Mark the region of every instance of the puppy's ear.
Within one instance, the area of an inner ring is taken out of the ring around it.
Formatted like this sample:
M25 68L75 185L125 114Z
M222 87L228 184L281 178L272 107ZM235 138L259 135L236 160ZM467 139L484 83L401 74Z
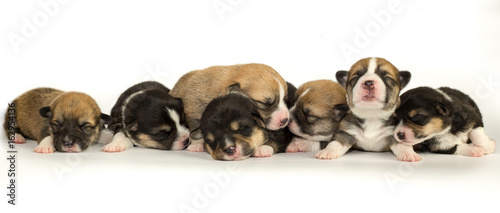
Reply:
M102 112L100 116L101 122L101 124L105 124L107 125L111 123L112 122L112 118L108 115L103 113Z
M294 85L288 82L286 82L287 84L287 91L288 95L285 101L288 108L291 108L295 104L296 98L295 96L297 89Z
M196 129L191 132L189 137L194 140L198 140L203 138L202 132L201 131L199 127L198 129Z
M266 126L265 122L261 116L260 116L258 112L254 112L253 114L252 112L252 117L257 123L260 127L265 128L266 128Z
M41 116L47 118L51 118L52 114L51 110L49 106L44 107L40 108L39 112Z
M241 89L240 83L236 83L232 84L227 87L224 95L226 95L232 93L240 94L246 97L248 97L246 93Z
M438 103L436 107L436 108L438 111L442 116L446 116L449 115L449 111L448 109L443 103L439 102Z
M344 88L346 88L346 84L348 75L348 71L340 70L341 71L337 71L336 76L337 82Z
M183 101L181 100L183 99L170 97L165 99L167 99L167 107L170 106L178 106L183 108Z
M409 82L411 78L411 73L408 71L400 71L399 74L400 85L400 89L403 89Z
M349 109L348 105L344 104L339 104L334 106L334 118L337 122L343 119L347 114L349 110Z

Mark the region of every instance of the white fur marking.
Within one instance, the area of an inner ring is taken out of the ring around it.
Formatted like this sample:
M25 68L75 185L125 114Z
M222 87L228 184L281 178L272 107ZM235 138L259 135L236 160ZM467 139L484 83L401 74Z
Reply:
M337 141L333 141L329 143L326 148L320 151L315 154L315 158L322 159L336 159L344 155L350 148L350 147L342 145L342 144Z
M130 102L130 100L136 96L141 94L144 93L144 90L143 90L136 92L131 95L128 97L126 99L123 104L121 108L122 122L122 124L124 128L126 127L125 120L125 111L129 102Z
M47 153L53 153L55 149L54 146L53 142L53 138L52 136L48 136L44 138L34 150L35 152L40 153L46 154Z
M376 70L377 66L377 58L373 57L372 57L369 62L368 68L367 71L366 75L367 74L374 74Z
M468 135L474 145L480 146L484 148L486 154L490 154L494 152L495 150L496 143L495 141L490 139L486 134L483 127L479 127L470 131Z
M133 147L133 143L132 143L131 139L126 136L120 131L114 135L113 140L108 144L103 147L103 150L106 152L120 152L132 147Z
M435 90L444 96L446 100L451 101L452 101L451 97L446 94L446 93L439 89L437 89Z
M363 124L362 129L356 127L348 129L347 133L354 136L357 140L356 145L361 148L367 151L384 151L388 144L386 137L393 135L394 130L394 126L385 126L383 120L376 118L372 118L368 119L365 119L365 123Z

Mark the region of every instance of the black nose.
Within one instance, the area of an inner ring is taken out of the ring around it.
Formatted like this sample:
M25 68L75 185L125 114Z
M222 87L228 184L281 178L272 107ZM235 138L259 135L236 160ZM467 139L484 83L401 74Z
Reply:
M70 140L71 141L64 141L63 144L65 147L70 148L73 146L74 142Z
M280 127L286 126L287 122L288 124L289 119L287 118L283 119L280 121Z
M225 149L224 151L227 155L232 156L236 151L236 150L235 146L231 146L231 147Z
M365 80L364 85L370 89L374 87L374 81L368 80L370 81L366 81Z
M405 138L405 133L401 132L399 132L398 131L397 136L400 140L404 140Z

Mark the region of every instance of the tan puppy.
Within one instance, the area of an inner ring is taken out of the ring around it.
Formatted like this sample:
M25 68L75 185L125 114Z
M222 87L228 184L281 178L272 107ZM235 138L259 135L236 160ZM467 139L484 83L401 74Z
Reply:
M237 87L245 94L253 100L256 104L260 115L264 120L267 129L273 130L277 130L286 126L289 120L289 113L285 101L288 95L286 82L283 79L276 71L267 65L259 64L240 64L242 65L224 66L215 66L200 70L193 71L186 74L178 81L170 93L174 97L181 98L185 106L186 120L191 133L190 136L191 144L186 150L199 152L204 150L202 135L199 129L201 116L210 101L219 96L224 94L229 86Z
M299 152L320 151L320 142L330 142L340 122L347 113L349 109L347 105L345 89L339 84L330 80L318 80L305 83L299 87L295 96L296 100L295 104L290 110L291 117L289 127L290 131L300 137L294 137L293 141L287 147L287 152Z
M55 150L63 152L80 152L85 150L94 142L98 139L103 125L111 120L108 115L102 114L96 102L89 96L83 93L75 92L65 92L50 88L36 88L25 93L13 101L13 106L9 107L8 111L15 112L15 117L10 117L6 116L4 127L7 132L10 129L15 129L14 143L25 143L25 138L37 140L39 145L33 150L38 153L53 153Z

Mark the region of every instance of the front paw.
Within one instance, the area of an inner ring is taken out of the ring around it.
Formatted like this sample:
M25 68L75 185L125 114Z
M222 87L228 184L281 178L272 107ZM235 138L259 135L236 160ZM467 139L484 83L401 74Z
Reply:
M205 151L205 149L203 145L204 144L191 144L187 147L187 151L194 152L201 152Z
M259 147L252 156L255 157L269 157L273 155L274 151L274 150L271 146L265 145L263 145Z
M286 152L288 153L305 152L307 151L307 143L302 140L298 139L294 139L287 147Z
M316 153L314 157L318 159L328 159L326 160L332 159L336 159L344 155L345 153L340 150L330 149L324 149Z
M409 152L404 152L400 153L397 155L397 159L401 161L412 162L417 162L421 160L422 160L421 156L415 152L413 151L407 151Z
M15 133L15 137L14 142L17 144L21 144L26 142L26 140L21 134Z
M103 147L103 151L108 152L120 152L125 150L128 148L122 143L110 143L108 144Z
M491 140L490 138L490 140L487 147L485 147L485 154L488 154L486 155L494 153L496 148L496 142L495 140Z
M45 154L53 153L55 148L53 148L55 147L50 145L44 144L40 144L33 150L38 153Z
M482 147L470 144L462 144L458 146L456 154L461 155L473 157L481 157L484 155L485 151L486 150Z

